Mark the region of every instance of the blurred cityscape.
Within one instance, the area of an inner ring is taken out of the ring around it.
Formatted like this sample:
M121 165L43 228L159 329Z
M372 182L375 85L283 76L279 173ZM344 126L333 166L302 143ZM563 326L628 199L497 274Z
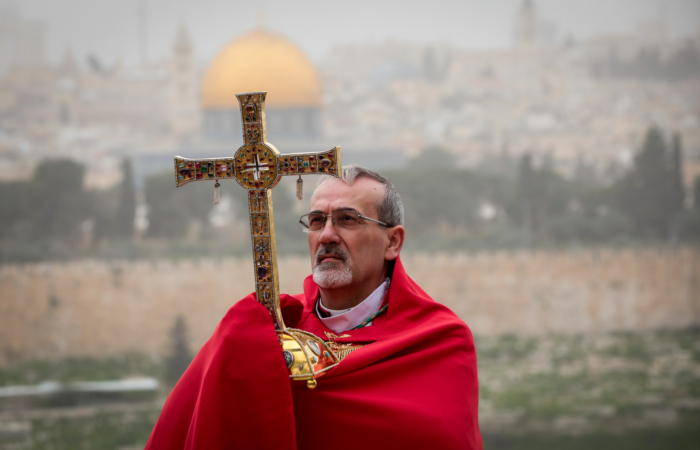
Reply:
M95 53L79 56L69 46L57 64L48 57L49 23L26 17L18 7L0 10L0 449L66 448L131 449L143 446L167 393L229 306L254 288L246 270L250 249L246 192L223 180L221 204L214 206L213 183L196 183L175 190L174 155L192 158L231 156L243 142L237 93L266 90L268 138L282 153L325 150L341 145L344 164L361 164L380 171L395 183L406 205L405 263L410 273L435 299L449 306L471 327L476 337L481 385L480 413L486 449L589 448L690 449L697 445L700 410L700 27L692 34L674 34L661 13L631 30L576 39L546 20L538 1L523 0L511 12L512 46L477 50L456 44L387 39L376 42L337 44L315 62L289 37L266 25L262 14L245 34L230 36L214 59L206 61L194 43L197 32L184 18L171 35L171 52L130 64ZM283 292L297 293L308 270L306 241L295 225L308 206L310 186L301 202L294 199L295 180L284 180L273 192ZM213 283L224 278L230 286L223 296ZM201 293L194 312L192 292Z
M0 23L0 76L1 158L3 180L28 179L43 158L71 157L86 164L86 187L107 188L120 181L119 162L125 156L141 160L185 150L233 151L242 140L235 121L239 113L234 93L263 88L269 91L270 138L282 148L291 141L295 147L325 147L338 142L360 161L375 160L377 149L389 155L373 162L378 166L396 166L430 146L440 146L454 155L454 166L475 167L530 152L549 161L560 172L571 175L581 163L591 165L597 177L608 180L630 166L647 127L654 124L667 133L681 133L687 157L687 180L699 172L700 139L697 47L700 35L672 38L663 19L649 20L630 33L601 35L581 41L558 35L552 25L542 25L536 2L525 2L513 15L513 47L494 50L468 50L452 44L413 44L389 40L376 44L336 45L316 66L289 39L260 23L245 36L233 37L214 60L202 66L185 20L173 31L171 53L129 67L118 61L108 64L95 53L79 59L68 46L59 65L47 62L47 23L25 20L17 9L4 11Z

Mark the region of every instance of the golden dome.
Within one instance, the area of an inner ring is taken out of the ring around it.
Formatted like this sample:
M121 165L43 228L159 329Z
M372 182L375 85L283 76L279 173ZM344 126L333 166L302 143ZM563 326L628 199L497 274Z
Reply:
M304 54L294 45L283 38L260 28L235 40L223 49L210 65L204 77L202 89L202 106L206 109L229 108L240 108L235 94L239 93L261 91L268 91L266 105L272 107L302 107L319 106L321 102L320 87L316 70Z

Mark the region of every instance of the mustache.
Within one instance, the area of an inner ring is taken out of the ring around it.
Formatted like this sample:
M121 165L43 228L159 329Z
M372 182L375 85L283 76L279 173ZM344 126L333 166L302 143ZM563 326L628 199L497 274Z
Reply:
M317 251L315 258L316 266L322 262L321 259L322 256L332 256L342 260L346 265L348 260L348 255L345 251L341 249L339 245L334 243L329 244L322 244Z

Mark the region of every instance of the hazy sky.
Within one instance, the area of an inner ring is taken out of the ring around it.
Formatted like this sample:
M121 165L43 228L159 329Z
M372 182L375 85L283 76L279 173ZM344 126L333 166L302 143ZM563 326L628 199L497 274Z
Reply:
M289 38L303 49L312 59L319 60L335 43L376 42L391 39L418 42L446 42L458 47L477 48L505 47L511 44L514 15L522 0L431 0L427 1L397 0L256 0L244 1L222 0L0 0L0 9L16 6L26 18L48 22L49 57L56 61L69 45L82 60L87 53L95 53L108 63L120 55L126 63L139 61L140 52L139 9L145 7L147 22L147 47L149 58L159 58L168 53L178 24L183 21L190 31L198 58L205 61L213 57L227 42L254 27L257 11L264 9L267 27ZM700 0L535 0L543 20L555 24L562 36L570 35L579 39L599 33L632 31L637 23L664 17L673 36L693 34L700 25Z

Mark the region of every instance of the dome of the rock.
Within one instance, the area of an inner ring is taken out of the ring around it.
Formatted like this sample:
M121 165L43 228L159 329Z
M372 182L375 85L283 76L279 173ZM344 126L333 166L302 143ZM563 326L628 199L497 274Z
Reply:
M204 109L212 109L239 108L236 93L259 91L268 91L266 106L283 108L296 107L318 107L321 103L320 86L316 70L302 51L289 41L267 30L259 29L234 40L221 51L209 66L203 80L202 89L202 105Z
M264 91L268 92L266 102L267 134L270 139L312 139L322 134L320 109L321 105L321 89L316 69L300 49L286 39L261 28L235 39L227 45L210 64L205 74L202 85L203 134L208 139L222 141L239 141L241 137L240 109L236 94L240 93Z

